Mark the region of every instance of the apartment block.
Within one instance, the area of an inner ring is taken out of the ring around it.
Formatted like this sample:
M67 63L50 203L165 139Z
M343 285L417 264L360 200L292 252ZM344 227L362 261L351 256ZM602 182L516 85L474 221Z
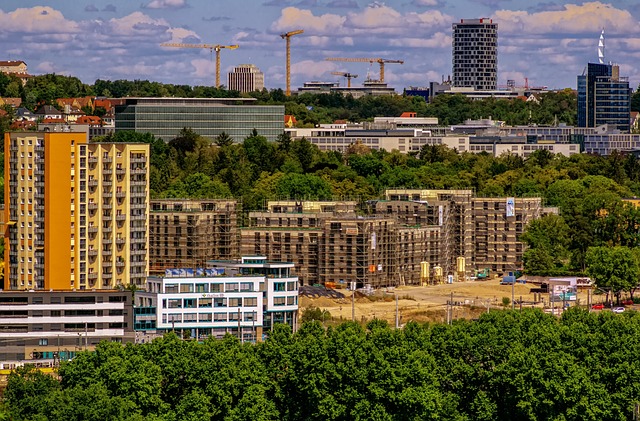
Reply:
M263 255L274 261L285 261L295 263L294 274L299 277L301 284L306 285L318 283L320 275L320 247L324 229L324 221L328 218L338 215L350 215L355 213L357 202L353 201L322 202L308 201L268 201L265 211L249 212L249 225L241 230L241 255Z
M234 261L211 261L208 268L197 270L168 270L164 276L149 277L147 290L136 294L136 328L147 333L159 333L174 331L196 338L216 337L220 338L229 333L249 341L261 341L264 331L270 330L276 322L288 324L295 330L297 326L298 310L298 278L292 273L293 263L271 262L263 256L250 256Z
M166 269L177 268L204 268L208 260L226 260L239 258L238 205L237 200L184 200L164 199L151 201L149 224L149 260L151 273L164 273Z
M54 362L73 358L78 351L91 350L102 340L124 343L134 342L132 296L130 291L4 291L0 293L0 361L6 369L11 363L48 361Z
M5 281L4 290L29 290L114 289L121 285L143 285L148 272L147 247L149 146L145 144L115 143L88 143L86 133L21 132L5 134L5 199L7 204L4 209Z

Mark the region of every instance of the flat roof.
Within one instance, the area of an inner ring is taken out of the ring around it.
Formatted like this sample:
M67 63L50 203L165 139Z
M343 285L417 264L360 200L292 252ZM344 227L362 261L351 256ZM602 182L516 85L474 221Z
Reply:
M249 103L254 103L258 100L254 98L190 98L168 97L128 97L124 99L126 105L181 105L185 106L206 105L213 105L217 104L226 105L243 105Z

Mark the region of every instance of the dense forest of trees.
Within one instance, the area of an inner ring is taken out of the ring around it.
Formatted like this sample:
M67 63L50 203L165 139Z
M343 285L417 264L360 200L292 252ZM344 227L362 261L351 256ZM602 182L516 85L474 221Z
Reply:
M84 352L59 368L60 380L25 369L11 375L5 395L4 419L23 420L252 420L461 420L629 420L640 397L640 345L640 314L630 311L618 316L610 312L592 313L574 308L558 318L537 310L497 311L482 315L478 321L455 320L452 325L409 323L397 331L376 319L363 326L350 322L325 330L319 322L305 323L296 334L280 324L264 343L242 344L234 337L200 343L181 340L171 333L148 344L126 345L103 342L94 353Z

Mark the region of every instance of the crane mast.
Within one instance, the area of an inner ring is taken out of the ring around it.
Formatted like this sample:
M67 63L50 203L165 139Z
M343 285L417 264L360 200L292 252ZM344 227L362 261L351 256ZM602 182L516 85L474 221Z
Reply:
M287 32L280 35L282 39L286 39L286 93L285 91L286 96L290 96L291 92L290 87L290 38L295 35L302 34L305 30L295 30L293 31Z
M208 44L197 44L175 43L163 43L159 45L166 47L189 48L205 48L211 51L215 51L216 55L215 64L215 86L216 88L220 87L220 53L221 49L236 49L240 46L236 45L230 45Z

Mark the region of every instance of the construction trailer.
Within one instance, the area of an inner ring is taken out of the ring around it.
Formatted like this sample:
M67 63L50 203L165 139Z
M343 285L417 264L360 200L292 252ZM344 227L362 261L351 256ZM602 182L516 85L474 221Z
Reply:
M204 268L208 260L224 260L237 259L239 255L239 245L238 214L241 206L237 200L220 199L210 200L194 200L164 199L151 201L150 206L149 231L149 249L150 273L164 273L165 269L180 268Z

